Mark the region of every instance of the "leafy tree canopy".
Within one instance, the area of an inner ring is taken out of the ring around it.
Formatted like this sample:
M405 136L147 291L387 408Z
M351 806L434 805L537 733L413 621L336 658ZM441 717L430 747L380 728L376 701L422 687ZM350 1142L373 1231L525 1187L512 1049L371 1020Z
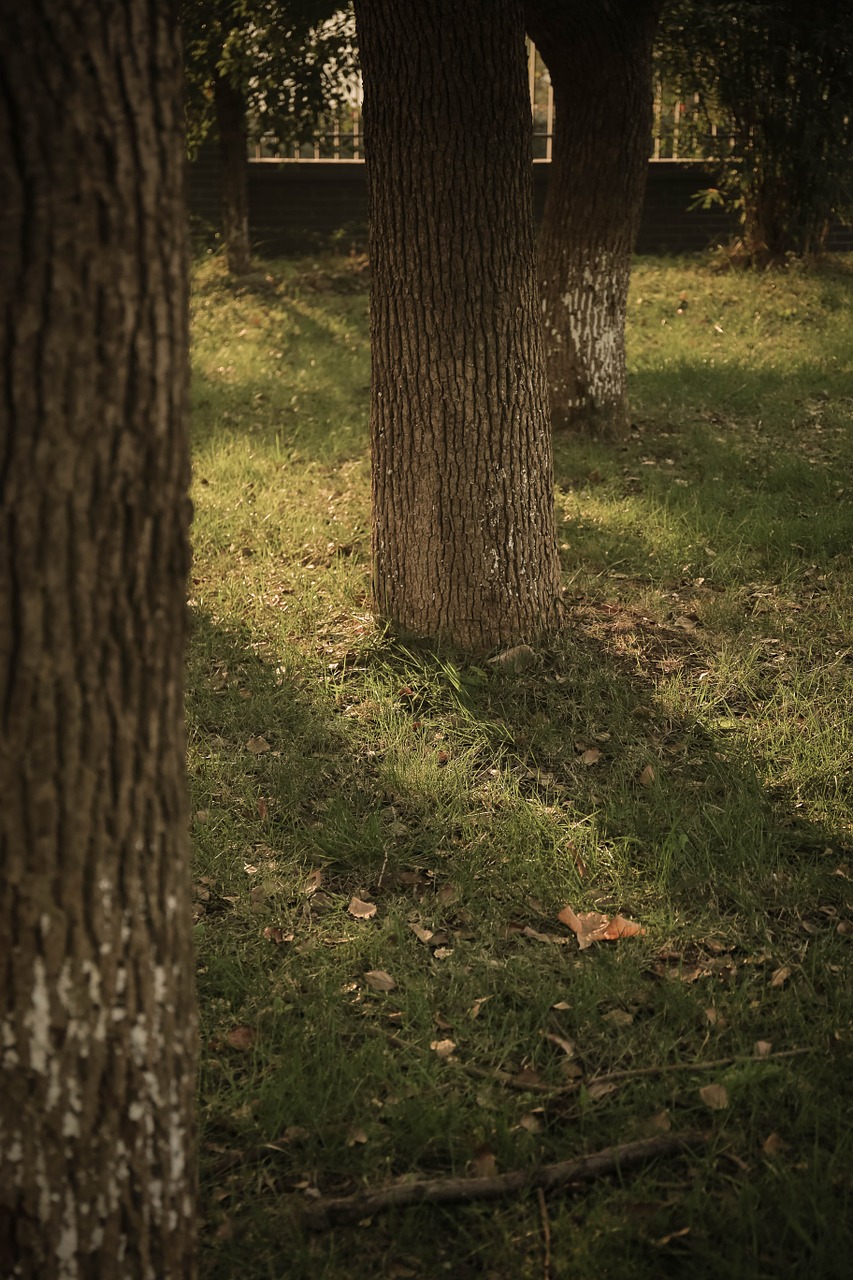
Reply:
M272 130L284 142L300 141L314 129L318 115L331 104L345 100L352 91L355 62L354 24L350 10L334 0L182 0L182 23L184 35L189 146L192 151L203 141L214 122L212 85L215 77L225 77L244 97L253 134Z
M723 165L721 191L738 202L742 215L745 247L750 260L763 263L784 257L786 252L807 253L820 249L831 217L849 217L853 206L853 0L701 0L667 0L657 54L664 77L680 77L685 85L700 92L708 127L709 145Z

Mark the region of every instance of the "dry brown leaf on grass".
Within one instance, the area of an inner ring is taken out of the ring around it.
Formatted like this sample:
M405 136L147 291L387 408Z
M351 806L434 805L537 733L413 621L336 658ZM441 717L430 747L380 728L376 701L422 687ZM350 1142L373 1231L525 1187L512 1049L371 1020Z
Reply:
M415 922L409 922L409 927L415 934L422 943L429 943L434 936L433 931Z
M494 1177L498 1171L497 1159L494 1153L486 1144L476 1150L470 1162L470 1166L473 1176L480 1177Z
M257 1039L257 1033L253 1028L247 1025L239 1025L230 1029L226 1034L226 1041L233 1048L240 1050L247 1050L253 1047Z
M714 1110L722 1110L727 1108L729 1104L729 1096L727 1090L723 1085L712 1083L699 1089L700 1096L705 1105Z
M318 868L311 872L307 878L303 888L303 893L308 894L313 894L319 889L323 882L323 870Z
M397 984L393 978L387 971L377 970L365 972L364 978L367 984L372 990L382 993L389 992L395 989Z
M560 944L565 944L570 940L564 936L545 934L537 931L529 926L525 926L522 931L524 936L540 942Z
M445 1059L451 1056L456 1047L456 1043L450 1039L431 1042L430 1047L441 1058Z
M612 918L597 912L586 912L578 914L567 904L558 913L557 918L575 932L580 949L585 949L595 942L605 940L615 940L619 938L645 934L645 930L638 924L619 915Z
M771 989L777 989L783 986L791 975L792 971L790 966L783 966L775 971L771 978L770 985Z
M638 776L638 782L645 787L650 787L655 779L655 770L651 764L647 764Z
M377 913L377 907L375 903L366 902L354 896L351 900L347 909L349 914L357 919L370 919Z
M600 760L602 753L598 748L589 748L583 752L580 758L583 765L590 766L595 764Z
M283 930L277 926L266 927L263 931L263 937L268 940L278 945L294 941L294 933L285 934Z
M559 1035L543 1032L542 1034L547 1041L555 1045L562 1050L569 1057L575 1056L576 1048L575 1043Z
M269 742L262 736L249 738L245 744L246 750L253 754L257 755L265 753L271 750Z

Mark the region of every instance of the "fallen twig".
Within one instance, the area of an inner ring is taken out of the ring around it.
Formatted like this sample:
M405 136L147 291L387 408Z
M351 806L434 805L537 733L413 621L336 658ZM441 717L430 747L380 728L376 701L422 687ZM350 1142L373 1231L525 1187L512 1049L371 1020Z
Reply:
M537 1195L543 1232L544 1248L543 1271L543 1280L551 1280L551 1235L547 1204L543 1188L540 1185L537 1189Z
M485 1177L452 1177L402 1182L374 1190L343 1197L320 1198L306 1205L303 1211L304 1224L313 1229L323 1229L335 1222L367 1217L382 1210L427 1202L440 1203L498 1198L538 1188L548 1190L578 1181L606 1176L627 1167L659 1156L675 1154L695 1149L707 1141L706 1135L698 1133L671 1135L631 1142L573 1160Z
M716 1069L740 1063L757 1063L803 1055L814 1051L812 1047L802 1047L765 1054L761 1056L753 1055L737 1055L719 1059L700 1062L677 1062L630 1069L619 1070L595 1076L582 1082L587 1085L616 1082L634 1077L656 1075L676 1071L686 1071L693 1072Z

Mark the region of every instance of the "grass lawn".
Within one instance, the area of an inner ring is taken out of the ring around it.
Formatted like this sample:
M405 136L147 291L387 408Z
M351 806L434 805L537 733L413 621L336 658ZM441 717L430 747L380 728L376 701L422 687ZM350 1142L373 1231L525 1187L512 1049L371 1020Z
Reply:
M632 437L620 446L556 440L556 496L567 608L565 629L521 671L398 643L374 624L368 605L369 527L367 277L361 259L273 261L251 278L231 284L216 259L198 265L194 296L195 555L188 707L203 1058L200 1088L204 1274L211 1278L652 1278L848 1277L853 1240L853 951L851 764L853 498L853 262L765 275L717 274L699 259L639 260L629 296ZM643 1137L699 1131L704 1145L561 1191L379 1212L330 1231L306 1231L301 1212L318 1198L412 1177L500 1173L568 1159ZM583 948L556 915L565 906L634 919L645 933Z

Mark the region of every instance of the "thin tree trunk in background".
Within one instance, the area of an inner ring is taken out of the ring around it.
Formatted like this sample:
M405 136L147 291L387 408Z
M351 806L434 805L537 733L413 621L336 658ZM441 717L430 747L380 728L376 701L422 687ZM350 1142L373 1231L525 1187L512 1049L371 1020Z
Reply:
M660 0L602 0L594 6L568 5L561 0L526 0L527 29L549 70L554 90L556 120L547 195L539 242L543 327L554 428L573 426L602 435L619 435L627 429L625 326L631 260L639 227L651 143L652 115L652 47Z
M370 207L374 599L377 612L402 630L481 650L546 631L556 623L559 577L553 508L551 443L535 267L531 183L531 124L526 78L521 0L431 0L413 7L394 0L358 0L355 7L365 96L365 139Z
M0 1103L0 1276L39 1280L193 1277L195 1201L193 1113L196 1045L184 759L183 666L189 511L186 429L187 313L181 60L173 12L165 0L0 0L0 187L3 197L0 255L0 1040L4 1074Z
M223 236L229 272L239 275L246 274L251 270L251 255L248 198L248 132L245 99L226 77L218 76L213 81L214 100L220 149Z

